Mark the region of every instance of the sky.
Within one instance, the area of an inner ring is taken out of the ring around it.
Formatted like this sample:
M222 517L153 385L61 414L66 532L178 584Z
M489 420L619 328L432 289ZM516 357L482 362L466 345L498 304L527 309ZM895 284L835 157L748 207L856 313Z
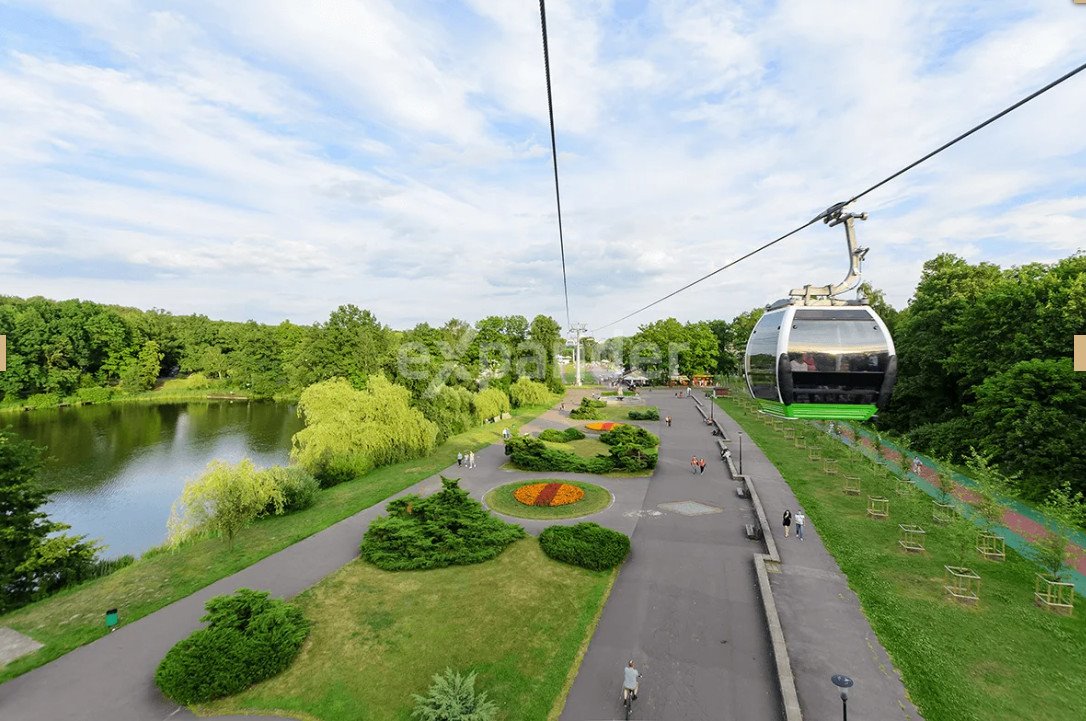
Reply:
M496 315L549 313L566 326L538 4L528 0L236 0L212 2L0 0L0 294L83 299L232 320L316 322L340 304L354 303L395 328ZM1086 7L1064 0L777 2L550 0L547 10L571 320L597 329L805 222L1086 60ZM871 217L857 226L860 245L870 247L863 275L900 308L908 302L926 261L942 251L1003 265L1054 261L1086 247L1086 72L857 203ZM597 332L598 338L635 332L639 324L671 316L687 321L726 318L782 297L794 286L837 282L848 268L843 229L818 224L640 315Z

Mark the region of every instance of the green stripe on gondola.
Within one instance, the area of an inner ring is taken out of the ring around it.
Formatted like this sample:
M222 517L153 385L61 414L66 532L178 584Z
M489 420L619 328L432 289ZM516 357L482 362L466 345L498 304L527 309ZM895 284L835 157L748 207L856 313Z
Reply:
M759 399L761 410L769 414L790 418L828 420L867 420L877 412L877 407L873 404L839 404L807 403L786 405L782 403Z

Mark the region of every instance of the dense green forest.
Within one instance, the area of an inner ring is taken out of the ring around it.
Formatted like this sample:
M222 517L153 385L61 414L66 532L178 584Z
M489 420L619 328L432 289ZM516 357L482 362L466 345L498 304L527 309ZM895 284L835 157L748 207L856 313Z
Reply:
M176 316L161 310L144 311L77 300L55 301L39 297L27 299L0 297L0 332L8 336L8 368L0 377L0 397L6 405L48 406L63 402L101 402L117 395L149 390L162 378L197 373L211 386L237 390L252 398L295 397L309 384L341 376L360 389L369 376L379 371L420 398L433 383L475 389L480 376L504 388L521 376L546 381L552 378L556 352L561 343L561 327L552 318L540 315L529 321L523 316L487 317L472 326L454 318L438 329L423 323L407 331L395 331L380 323L372 313L347 304L332 312L326 322L304 326L285 321L276 326L211 320L202 315ZM554 391L558 381L549 380Z

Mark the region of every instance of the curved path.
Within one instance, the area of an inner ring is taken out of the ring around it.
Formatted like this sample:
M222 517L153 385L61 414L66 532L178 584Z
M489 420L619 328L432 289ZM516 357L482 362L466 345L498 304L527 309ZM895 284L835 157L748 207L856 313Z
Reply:
M206 599L244 587L268 590L275 596L291 598L357 557L359 541L372 519L383 512L387 500L342 521L201 590L35 670L0 685L0 718L4 721L152 721L196 718L161 695L152 681L155 667L171 646L199 627ZM617 496L614 505L596 515L568 520L571 524L588 518L630 534L650 479L615 479L573 474L544 474L586 480L608 487ZM492 487L523 477L541 475L504 471L499 468L507 460L499 443L476 453L478 467L470 470L452 465L441 473L462 479L462 486L478 499ZM557 411L549 411L522 430L568 426ZM440 478L435 474L391 498L411 493L427 494L440 490ZM552 523L512 519L534 533Z

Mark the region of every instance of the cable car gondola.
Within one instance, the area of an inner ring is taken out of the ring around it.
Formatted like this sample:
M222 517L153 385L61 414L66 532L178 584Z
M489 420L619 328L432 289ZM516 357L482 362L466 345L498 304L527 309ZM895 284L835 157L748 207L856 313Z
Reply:
M765 313L755 326L746 347L744 369L749 391L765 413L792 418L866 420L888 404L897 373L897 363L893 341L885 324L875 311L862 300L847 300L836 297L859 285L860 265L868 249L856 247L854 219L866 220L867 214L844 213L841 203L824 213L823 221L832 227L844 222L850 254L850 272L842 282L831 286L808 286L792 290L789 297L768 305Z

